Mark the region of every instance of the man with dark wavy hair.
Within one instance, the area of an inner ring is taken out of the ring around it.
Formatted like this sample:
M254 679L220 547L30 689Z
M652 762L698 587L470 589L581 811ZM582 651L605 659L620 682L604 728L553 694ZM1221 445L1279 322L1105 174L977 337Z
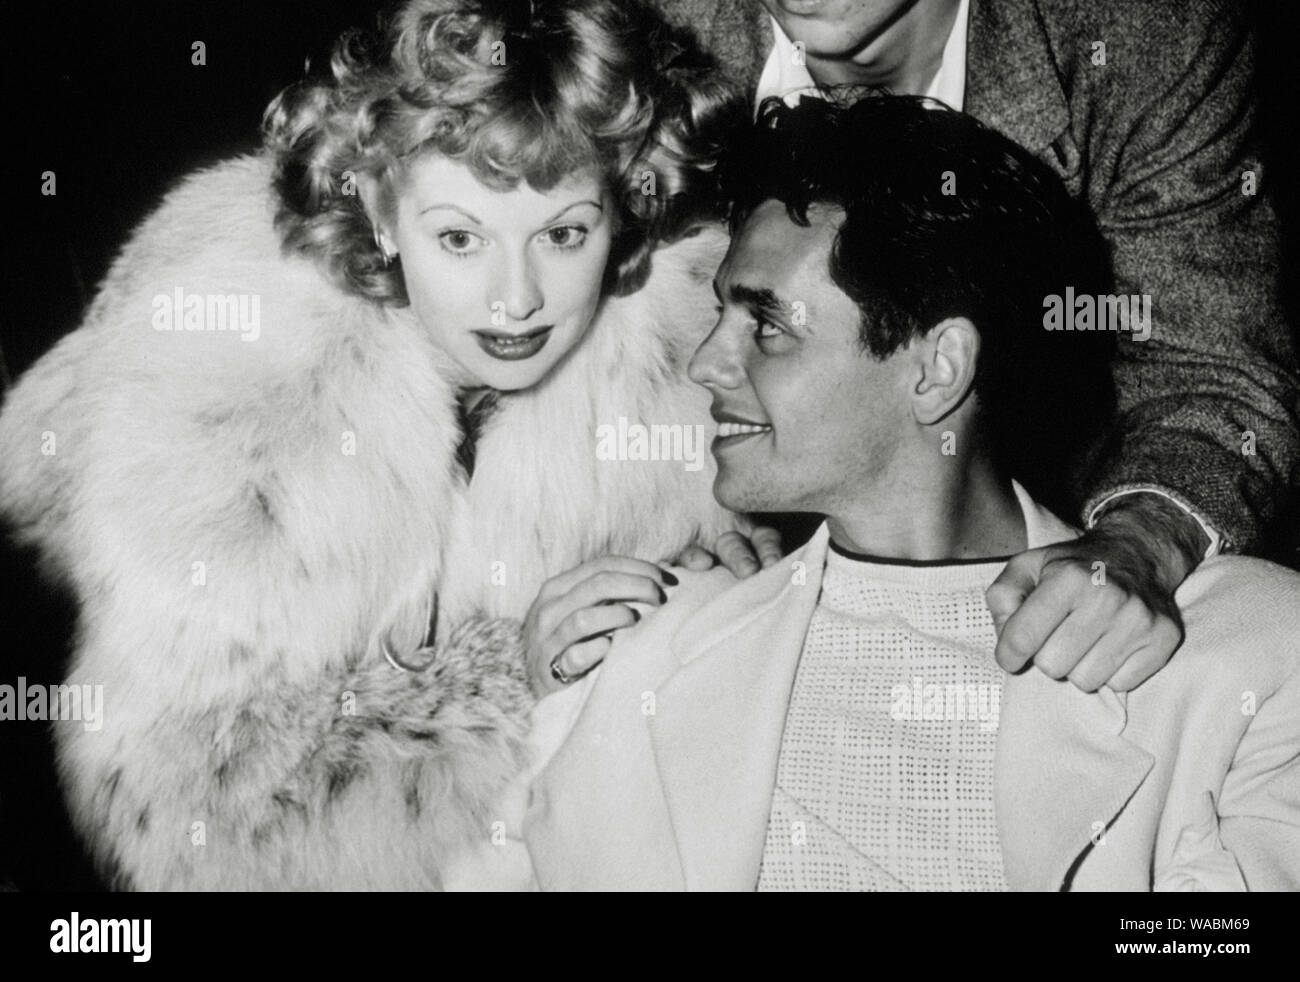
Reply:
M769 104L729 172L734 203L732 246L714 281L721 315L688 370L713 396L717 500L734 510L811 512L827 518L809 543L782 562L738 583L727 571L686 574L667 603L616 639L602 669L570 690L544 700L534 715L541 765L524 834L543 889L1214 890L1300 889L1300 575L1260 560L1223 556L1205 560L1176 593L1187 634L1177 658L1132 693L1072 684L1052 665L1006 675L995 662L996 631L984 594L1014 554L1071 543L1079 536L1027 490L1030 443L1073 440L1090 408L1080 370L1104 366L1103 332L1053 324L1047 300L1106 289L1104 261L1085 215L1050 171L1025 151L966 115L888 95L849 103ZM1108 574L1100 562L1070 586L1099 587ZM1064 629L1096 639L1097 625L1076 617ZM1117 617L1147 616L1135 599Z
M1252 131L1255 44L1239 3L1171 0L922 0L656 0L668 16L693 29L755 97L786 96L814 85L862 84L939 99L980 119L1033 152L1063 178L1072 195L1091 207L1107 240L1121 293L1145 300L1149 331L1121 333L1114 372L1120 409L1107 446L1087 479L1075 483L1080 504L1071 510L1089 530L1076 542L1018 555L988 597L1000 629L998 661L1013 670L1029 661L1067 673L1085 689L1104 682L1122 690L1136 686L1166 663L1180 639L1173 591L1201 560L1222 551L1262 554L1275 547L1270 525L1300 484L1300 366L1278 297L1279 237ZM1073 636L1067 623L1081 617L1107 624L1104 665L1090 656L1092 640ZM1134 597L1153 615L1140 623L1111 616ZM1110 574L1105 587L1077 586L1095 562L1104 562Z

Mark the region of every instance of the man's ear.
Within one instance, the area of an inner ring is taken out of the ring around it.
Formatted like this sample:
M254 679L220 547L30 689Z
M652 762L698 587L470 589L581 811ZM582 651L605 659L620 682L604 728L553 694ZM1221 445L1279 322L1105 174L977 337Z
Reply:
M965 317L952 317L939 322L920 343L916 352L921 375L913 391L913 410L918 422L924 425L938 423L962 404L973 388L980 347L980 335L973 323Z

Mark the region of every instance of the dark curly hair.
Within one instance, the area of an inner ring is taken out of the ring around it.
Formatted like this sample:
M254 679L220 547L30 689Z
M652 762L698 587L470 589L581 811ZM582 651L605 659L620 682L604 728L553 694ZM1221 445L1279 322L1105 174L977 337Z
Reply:
M266 110L263 127L266 148L273 155L279 206L276 222L286 248L313 256L342 289L380 302L407 302L400 266L386 267L356 185L363 176L376 180L389 214L407 162L430 151L465 164L487 186L508 190L522 182L544 192L581 169L596 167L618 204L616 231L605 286L615 293L631 292L643 281L654 245L680 235L694 220L721 213L712 167L731 130L746 118L743 103L692 40L637 0L409 0L396 7L375 33L348 32L335 45L330 77L304 80L281 93Z
M1079 294L1108 294L1113 284L1108 249L1085 205L1072 199L1059 177L1028 151L973 118L933 100L849 87L826 90L792 108L772 99L761 105L758 122L738 138L719 165L720 178L732 203L733 234L763 201L781 201L794 221L806 226L811 205L831 205L845 211L829 259L829 277L860 309L862 350L883 360L948 317L967 316L981 333L981 347L974 383L982 434L995 460L1046 503L1071 511L1086 449L1094 449L1112 417L1116 402L1109 368L1115 339L1104 332L1053 332L1044 329L1044 300L1071 287Z

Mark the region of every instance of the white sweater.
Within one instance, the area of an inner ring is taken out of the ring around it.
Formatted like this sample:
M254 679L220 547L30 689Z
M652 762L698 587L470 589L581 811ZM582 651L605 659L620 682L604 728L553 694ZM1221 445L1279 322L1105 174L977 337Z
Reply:
M878 561L832 548L795 679L783 735L771 814L758 886L760 890L1005 890L1002 861L993 809L993 764L1003 677L993 655L997 635L983 593L1005 565L1005 560L945 564Z

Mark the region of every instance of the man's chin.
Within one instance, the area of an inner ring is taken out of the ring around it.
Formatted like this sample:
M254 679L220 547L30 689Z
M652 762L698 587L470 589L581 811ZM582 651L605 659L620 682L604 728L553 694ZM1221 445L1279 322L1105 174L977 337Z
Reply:
M713 489L715 499L721 505L731 511L740 514L786 511L783 504L772 500L773 496L763 493L761 481L745 480L733 474L726 474L720 467Z
M792 42L802 44L804 52L809 57L830 61L850 60L867 46L890 19L883 15L871 20L849 17L843 5L808 2L775 0L769 10Z

